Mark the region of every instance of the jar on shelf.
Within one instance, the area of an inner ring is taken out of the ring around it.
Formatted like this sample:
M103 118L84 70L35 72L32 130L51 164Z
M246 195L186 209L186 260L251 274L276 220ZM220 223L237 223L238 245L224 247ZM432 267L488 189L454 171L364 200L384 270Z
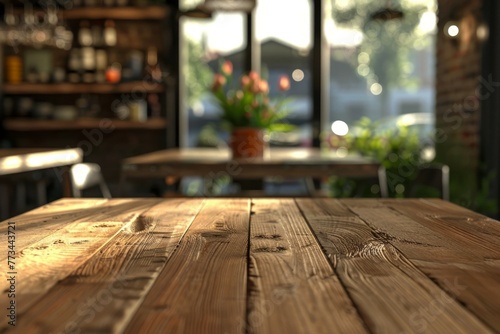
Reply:
M23 82L22 81L23 73L23 64L21 56L13 55L5 57L6 82L9 83L14 83L14 84Z
M119 63L115 62L110 66L107 68L105 75L106 81L110 83L116 83L120 82L121 78L121 66Z

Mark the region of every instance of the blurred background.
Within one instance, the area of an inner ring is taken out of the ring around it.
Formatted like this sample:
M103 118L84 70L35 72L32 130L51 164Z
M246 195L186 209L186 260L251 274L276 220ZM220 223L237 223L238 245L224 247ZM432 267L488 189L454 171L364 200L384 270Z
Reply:
M358 0L263 0L259 1L211 0L68 0L18 1L2 0L0 4L1 82L0 141L2 147L81 147L86 160L100 165L113 193L117 193L121 160L126 157L171 147L225 147L228 133L220 124L218 107L208 89L222 61L231 60L236 79L251 69L258 71L269 81L271 97L278 97L278 80L283 74L291 77L289 112L286 121L296 126L293 131L269 133L270 146L279 147L316 147L337 152L340 156L354 153L375 157L395 169L409 161L413 164L443 163L451 167L450 201L494 217L498 216L500 158L499 117L497 111L500 106L497 35L498 4L492 0L398 0L380 1ZM379 196L379 191L355 192L351 180L333 178L321 181L331 196ZM147 196L161 195L171 185L163 179L130 186L130 191ZM195 194L198 180L193 179L182 184L185 195ZM113 131L103 133L101 120L113 120ZM48 191L53 199L60 195L54 181Z

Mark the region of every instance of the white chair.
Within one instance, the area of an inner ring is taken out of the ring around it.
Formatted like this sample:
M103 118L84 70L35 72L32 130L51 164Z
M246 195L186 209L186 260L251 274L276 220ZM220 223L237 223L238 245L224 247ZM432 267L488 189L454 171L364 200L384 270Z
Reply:
M103 197L106 198L111 198L111 194L109 189L103 177L100 166L94 163L79 163L72 166L70 170L70 174L72 186L72 192L74 197L78 198L82 197L82 192L83 190L95 187L99 187Z
M428 166L417 168L415 169L416 174L414 178L409 180L409 189L405 189L405 193L406 197L413 197L418 196L419 187L426 186L431 187L438 190L442 199L449 201L449 176L450 170L447 165L436 163L434 163ZM379 169L379 180L382 197L386 198L389 197L389 185L395 186L393 181L396 181L400 179L405 179L403 176L399 175L397 171L389 175L388 172L382 165ZM395 174L392 181L391 176Z

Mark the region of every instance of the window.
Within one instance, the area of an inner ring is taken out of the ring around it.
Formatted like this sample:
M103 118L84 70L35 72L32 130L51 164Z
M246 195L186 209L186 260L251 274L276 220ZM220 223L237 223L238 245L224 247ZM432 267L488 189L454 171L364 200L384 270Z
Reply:
M309 0L267 0L258 2L255 14L255 21L256 39L260 46L261 57L260 61L262 74L268 78L271 89L278 86L278 80L281 75L286 75L290 78L291 84L290 90L287 92L289 113L286 122L296 125L296 130L289 133L272 133L270 142L272 146L311 146L312 121L311 123L312 111L311 92L312 82L311 59L310 59L312 44L312 6Z
M434 66L436 19L436 0L403 0L396 2L383 2L363 0L328 0L326 7L325 37L327 38L330 55L330 108L327 119L323 120L322 130L326 139L332 132L331 125L336 121L344 122L351 127L363 116L375 121L387 122L404 114L434 114ZM377 19L373 14L382 9L387 5L399 6L404 17L390 20Z
M298 126L296 132L271 138L276 145L311 146L312 131L321 131L325 140L332 135L332 123L343 124L351 127L362 117L383 121L393 119L404 114L434 114L434 74L436 14L436 0L406 0L382 2L367 0L325 0L325 19L323 31L329 54L329 78L326 82L329 102L329 109L320 121L321 129L313 129L311 52L313 45L312 26L313 0L266 0L258 1L254 14L255 37L260 49L260 68L262 75L268 78L270 86L276 85L280 75L285 74L292 78L290 112L288 121ZM242 13L221 13L214 13L212 19L205 20L181 18L181 116L184 120L181 130L181 146L212 145L223 142L223 133L218 127L218 110L205 90L210 83L211 73L216 69L223 58L233 60L235 75L243 73L244 50L246 46L246 15ZM404 15L401 19L377 20L373 14L390 5L399 5ZM192 8L201 1L183 0L180 8Z

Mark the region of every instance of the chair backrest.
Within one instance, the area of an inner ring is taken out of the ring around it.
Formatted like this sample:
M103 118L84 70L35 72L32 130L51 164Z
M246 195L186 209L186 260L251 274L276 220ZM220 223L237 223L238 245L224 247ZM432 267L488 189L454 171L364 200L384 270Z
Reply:
M70 168L70 172L72 187L73 196L77 198L82 197L82 190L88 189L94 187L99 187L103 197L106 198L111 198L111 194L101 172L101 169L99 165L94 163L79 163L74 165Z
M400 173L387 171L385 167L381 166L378 171L380 188L382 197L389 197L389 186L394 187L399 184L404 182L409 188L404 190L407 197L413 197L418 196L418 190L422 187L431 187L438 190L442 199L449 200L449 168L447 165L435 163L427 166L418 168L416 175L408 179Z

